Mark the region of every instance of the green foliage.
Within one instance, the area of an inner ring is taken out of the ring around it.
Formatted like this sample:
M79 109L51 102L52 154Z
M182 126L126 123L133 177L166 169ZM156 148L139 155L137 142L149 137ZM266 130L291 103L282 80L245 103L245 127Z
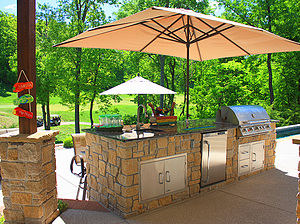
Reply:
M80 105L80 109L76 108L76 121L85 122L90 122L92 118L97 124L98 115L108 113L112 114L118 113L123 116L124 124L136 124L137 95L116 96L99 96L99 93L117 85L134 77L139 73L143 77L156 83L160 83L160 68L162 56L136 52L110 50L106 49L92 49L54 48L53 45L61 42L85 30L109 22L102 9L103 1L99 0L86 1L60 0L57 8L39 4L38 8L36 28L37 88L37 102L42 105L50 105L51 109L49 113L61 115L64 122L75 120L74 111L75 105ZM275 100L271 106L268 80L267 57L263 55L222 59L199 62L191 61L190 74L190 109L191 119L214 117L217 110L224 105L257 104L266 108L271 118L280 120L279 126L300 123L300 105L299 82L300 52L272 53L273 84ZM223 4L225 11L222 16L230 20L260 27L271 31L279 35L295 41L300 41L300 3L295 0L280 1L276 0L265 1L261 0L217 0ZM13 106L11 102L18 95L11 92L11 88L17 77L16 30L16 17L0 11L0 84L0 128L18 127L18 117L12 115ZM164 107L169 107L174 100L177 104L174 112L182 121L186 117L181 113L184 106L184 95L186 87L186 59L165 56L164 66L165 86L181 94L164 97ZM141 0L130 0L122 3L117 14L118 19L155 5L160 6L189 8L196 11L208 14L213 12L207 0L202 1L190 0L186 1L178 0L163 1ZM57 142L63 142L74 130L74 126L51 127L51 129L59 129L60 133L57 137ZM139 102L146 105L150 102L159 107L159 95L142 95ZM78 13L77 7L79 3L83 7L78 7L82 13ZM39 106L37 115L42 115ZM93 110L91 118L89 109ZM116 1L109 1L115 5Z
M66 148L72 148L73 146L73 142L72 137L67 137L69 138L64 139L63 143L63 147Z
M17 81L16 73L13 72L11 67L9 63L10 59L11 58L15 55L17 48L16 41L17 43L17 20L15 16L4 12L0 11L0 50L1 48L0 55L0 83L13 84Z
M55 143L63 143L65 139L69 138L74 132L74 129L75 125L73 124L69 125L63 125L51 127L51 129L60 131L59 132L59 135L56 136L56 140ZM80 125L82 131L82 129L90 128L90 126L88 125Z
M5 220L4 216L0 213L1 217L0 218L0 224L2 224L6 221Z
M60 214L67 210L69 206L68 203L64 202L60 200L58 200L58 207Z
M129 125L136 124L137 120L137 115L132 115L126 114L122 116L123 124L125 125Z

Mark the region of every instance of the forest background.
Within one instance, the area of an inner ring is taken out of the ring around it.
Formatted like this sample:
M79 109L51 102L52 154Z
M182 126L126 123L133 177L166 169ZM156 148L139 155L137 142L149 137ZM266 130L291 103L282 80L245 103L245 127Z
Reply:
M136 116L136 109L132 111L120 111L120 107L114 106L123 99L137 101L137 96L124 97L116 96L101 96L98 94L139 74L143 77L178 92L180 96L165 95L162 107L169 107L174 100L177 102L176 113L180 120L185 118L184 104L186 97L186 85L185 81L186 59L168 56L106 49L92 49L56 48L52 46L83 32L92 27L99 26L117 19L122 18L153 6L187 8L205 14L215 15L215 9L208 0L124 0L120 2L116 0L57 0L57 7L38 4L36 16L36 45L37 87L37 102L45 121L45 129L50 129L50 114L54 111L62 116L63 121L75 121L75 132L80 132L80 121L95 123L98 115L108 113L121 113L126 123L134 123ZM294 124L300 123L300 52L289 52L219 59L200 62L191 60L190 77L190 119L213 118L220 107L224 105L261 105L266 109L272 119L280 120L279 126ZM219 16L222 18L262 28L278 35L294 41L300 42L300 1L293 0L218 0L218 4L224 8L224 12ZM17 16L0 11L0 96L2 100L0 111L0 128L17 127L17 118L12 115L11 103L4 100L16 97L11 90L18 77L17 70ZM118 10L113 18L106 15L103 9L104 4L118 5ZM143 95L141 101L145 104L150 101L155 105L162 103L157 95ZM62 110L52 106L59 104Z

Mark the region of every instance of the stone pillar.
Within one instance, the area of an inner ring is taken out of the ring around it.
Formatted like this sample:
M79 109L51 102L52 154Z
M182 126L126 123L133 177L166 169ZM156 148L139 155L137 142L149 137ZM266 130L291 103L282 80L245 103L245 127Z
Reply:
M27 134L13 135L6 134L0 136L0 146L2 185L2 189L5 209L4 210L5 223L49 223L58 216L57 203L56 175L55 171L56 167L55 154L55 136L60 132L56 131L43 131L28 135Z
M300 190L300 178L298 181L298 187L297 202L297 207L296 211L297 219L297 223L300 224L300 192L299 194ZM299 174L299 178L300 176L300 162L299 160L298 168ZM299 157L300 155L300 145L299 147Z
M300 178L298 181L298 187L297 202L296 214L297 218L297 223L300 224ZM300 145L300 139L293 139L293 144L298 144ZM298 164L299 178L300 176L300 160ZM299 157L300 155L300 146L299 147Z

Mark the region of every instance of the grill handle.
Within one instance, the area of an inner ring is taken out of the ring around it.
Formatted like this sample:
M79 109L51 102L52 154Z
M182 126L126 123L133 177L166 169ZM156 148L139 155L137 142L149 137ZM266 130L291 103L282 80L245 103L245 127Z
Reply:
M252 124L261 123L265 123L270 122L270 119L263 119L261 120L248 121L244 121L243 124Z

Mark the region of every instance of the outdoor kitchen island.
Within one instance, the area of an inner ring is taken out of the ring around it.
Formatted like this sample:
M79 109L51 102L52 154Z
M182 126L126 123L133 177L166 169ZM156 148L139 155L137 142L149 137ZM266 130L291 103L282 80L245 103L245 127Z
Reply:
M97 200L124 218L142 213L192 197L226 184L231 183L274 167L276 140L275 123L271 122L272 130L256 135L242 137L238 125L230 124L213 120L196 120L189 122L188 129L185 122L180 121L174 126L155 126L145 125L146 129L140 132L130 131L128 127L124 127L128 133L124 132L117 133L101 132L94 129L85 129L87 142L86 155L87 175L89 200ZM202 138L205 133L218 133L226 131L225 148L224 180L201 188L201 166L203 142ZM245 165L244 161L254 160L245 156L251 152L243 149L248 147L238 147L241 145L249 145L250 149L255 142L263 143L261 155L263 155L261 167L246 171L247 167L251 168L251 164ZM241 158L245 160L240 163Z

